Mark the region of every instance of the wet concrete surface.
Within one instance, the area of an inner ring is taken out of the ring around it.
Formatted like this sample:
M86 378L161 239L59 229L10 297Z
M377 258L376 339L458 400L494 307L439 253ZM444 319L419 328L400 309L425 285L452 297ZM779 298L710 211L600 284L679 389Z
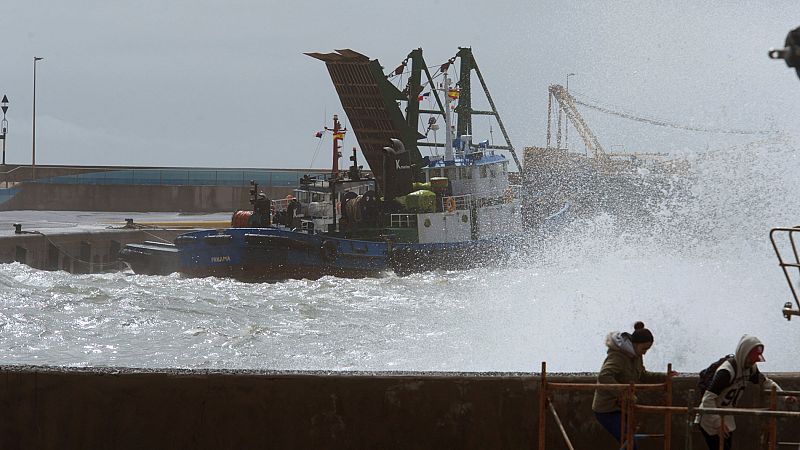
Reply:
M171 213L157 212L146 213L136 212L96 212L74 211L26 211L0 211L0 236L11 236L15 234L14 224L21 223L23 231L39 231L51 233L74 233L119 228L124 227L128 218L139 224L160 223L162 227L166 223L174 223L178 226L182 223L229 222L231 216L230 212L190 214L175 212Z

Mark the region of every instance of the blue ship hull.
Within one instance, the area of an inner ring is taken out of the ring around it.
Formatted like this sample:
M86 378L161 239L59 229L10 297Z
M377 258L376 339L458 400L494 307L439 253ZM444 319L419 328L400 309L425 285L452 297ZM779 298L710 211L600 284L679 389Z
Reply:
M347 239L324 234L311 234L276 228L229 228L218 230L205 230L186 233L177 237L174 245L150 242L125 245L119 256L138 274L162 275L177 272L194 277L217 276L249 281L296 279L315 279L328 275L352 278L379 276L390 271L403 275L433 270L461 270L481 266L495 266L505 262L520 242L520 236L511 236L504 238L445 243L404 243ZM570 205L566 205L560 211L547 219L540 230L556 229L565 219Z
M228 277L246 281L263 281L289 279L315 279L328 275L352 278L379 276L390 271L401 275L439 269L456 270L499 263L506 259L512 245L507 241L473 241L453 243L391 243L384 241L365 241L302 233L273 228L231 228L219 230L208 230L186 233L177 237L174 245L128 244L119 255L138 274L168 274L176 271L191 277Z
M181 273L193 277L215 276L228 277L244 280L277 280L291 278L306 278L313 279L328 275L344 277L357 277L376 276L389 269L387 243L342 239L328 236L314 235L273 228L230 228L221 230L209 230L187 233L178 237L175 244L179 251Z

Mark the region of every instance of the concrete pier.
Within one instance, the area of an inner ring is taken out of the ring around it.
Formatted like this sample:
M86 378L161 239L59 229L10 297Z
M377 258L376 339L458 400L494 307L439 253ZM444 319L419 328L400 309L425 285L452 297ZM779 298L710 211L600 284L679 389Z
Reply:
M192 212L203 212L234 211L238 209L249 209L249 181L254 180L269 199L283 199L297 187L301 176L319 174L327 171L319 169L256 169L252 168L226 169L163 167L133 167L111 166L102 167L80 166L38 166L34 174L31 166L7 165L4 170L0 169L0 211L31 210L85 211Z
M537 448L539 377L534 374L512 373L341 373L249 371L150 370L111 368L80 369L4 366L0 368L0 440L3 448L68 449L249 449L254 448L307 449L533 449ZM576 449L615 449L615 443L598 424L591 411L591 391L556 394L552 400ZM751 417L737 417L735 449L759 449L763 422ZM674 415L672 421L672 449L683 449L687 429L685 416ZM679 377L675 382L674 406L685 406L685 391L696 387L697 377ZM779 419L778 436L781 441L800 441L800 426L787 419ZM663 433L663 417L642 414L640 432ZM551 417L547 419L547 449L566 448ZM548 381L594 382L594 374L548 375ZM774 378L788 389L800 388L800 376L774 374ZM663 448L661 439L641 441L642 450ZM706 449L697 428L693 429L693 449ZM640 396L641 403L659 402L658 394ZM759 399L754 385L749 386L750 404Z
M171 242L176 235L186 230L153 230L115 230L71 233L57 233L51 234L30 232L10 237L6 236L0 237L0 263L19 262L38 269L49 270L62 270L70 273L83 274L123 270L124 266L118 260L119 251L125 244L146 241L144 240Z
M120 270L124 268L118 260L118 251L128 243L139 243L145 241L172 242L176 236L193 228L211 228L227 226L231 215L227 213L184 215L176 213L95 213L68 211L0 211L0 263L19 262L41 270L61 270L73 273L99 273ZM126 224L126 219L132 219L132 224Z

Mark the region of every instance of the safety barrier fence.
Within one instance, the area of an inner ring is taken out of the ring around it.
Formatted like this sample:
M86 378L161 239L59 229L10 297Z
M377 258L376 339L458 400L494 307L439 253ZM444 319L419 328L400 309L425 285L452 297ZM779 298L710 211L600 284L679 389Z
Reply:
M551 400L551 394L557 391L586 391L593 392L599 390L619 392L620 397L621 429L619 435L623 437L621 450L634 450L635 439L658 438L663 439L663 449L671 450L672 415L679 414L686 415L686 430L684 446L685 450L693 449L692 431L696 416L705 414L726 415L741 415L768 418L766 429L768 450L774 450L779 446L790 446L800 449L800 442L777 442L777 418L800 419L800 412L788 411L778 411L776 399L780 396L800 396L800 391L777 391L775 387L768 391L770 398L770 408L710 408L694 407L694 390L688 390L686 397L687 407L671 406L673 385L672 364L668 364L666 381L662 383L634 384L562 383L547 381L546 362L542 362L540 382L538 437L538 450L545 450L547 415L549 411L569 450L575 449ZM635 433L638 414L664 414L664 433ZM664 405L637 405L634 400L636 391L659 391L663 391ZM719 436L719 449L723 450L725 442L721 421Z
M770 238L776 255L790 289L794 301L797 308L793 308L792 302L785 302L782 312L784 316L787 320L791 320L791 316L800 316L800 299L798 299L798 293L795 287L800 278L800 255L798 251L795 234L800 233L800 227L781 227L771 229L770 234Z

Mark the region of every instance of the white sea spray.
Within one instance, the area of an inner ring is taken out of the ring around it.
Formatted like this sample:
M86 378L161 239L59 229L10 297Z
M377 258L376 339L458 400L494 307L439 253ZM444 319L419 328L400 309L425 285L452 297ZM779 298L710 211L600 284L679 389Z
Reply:
M597 371L605 353L603 338L611 330L631 330L635 320L643 320L655 335L655 344L644 360L651 370L663 370L670 361L678 371L696 371L722 355L732 351L742 333L756 334L766 343L764 371L800 371L794 352L800 337L800 323L784 321L779 310L790 295L768 240L769 227L798 224L800 187L794 182L797 166L797 146L790 138L778 138L690 156L690 196L660 198L643 218L613 210L575 219L555 233L531 237L508 264L470 270L351 280L328 277L316 281L296 280L274 283L243 283L227 279L141 276L129 272L87 275L39 271L17 263L0 265L0 344L3 364L41 364L91 366L299 369L321 370L538 371L542 360L554 371Z

